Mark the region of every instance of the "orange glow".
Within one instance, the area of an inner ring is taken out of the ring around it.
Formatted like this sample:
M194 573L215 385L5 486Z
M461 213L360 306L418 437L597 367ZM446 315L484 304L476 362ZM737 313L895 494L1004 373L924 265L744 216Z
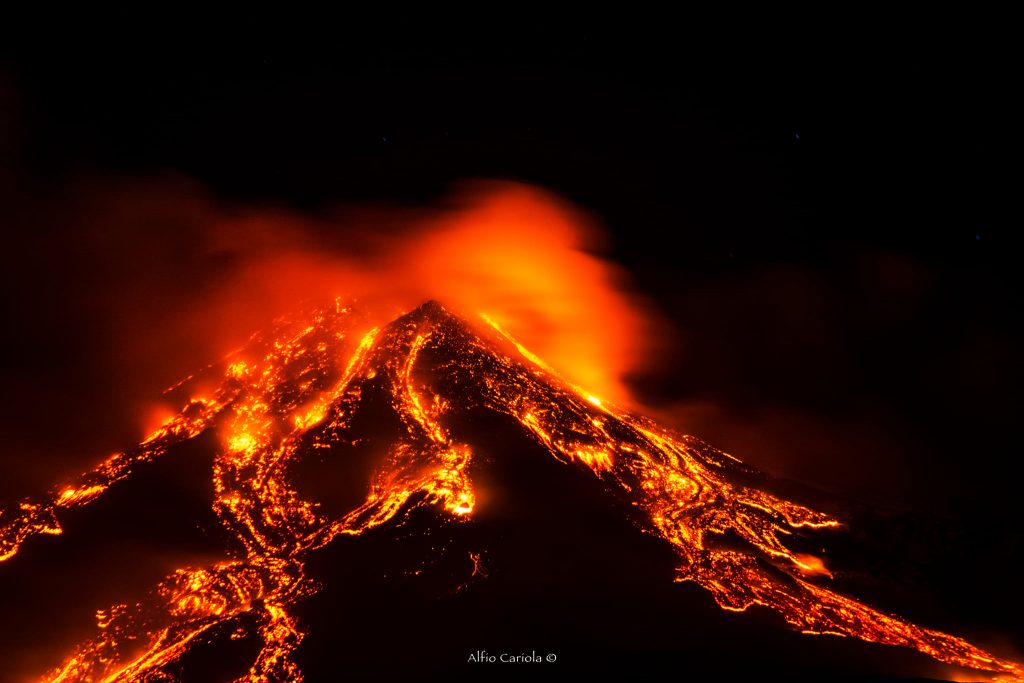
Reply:
M431 284L413 305L432 297L464 312L483 311L571 381L622 403L630 398L620 378L648 352L643 331L648 322L637 299L623 292L624 273L593 255L591 249L601 246L601 235L589 220L569 205L537 189L518 185L486 185L483 193L469 197L465 210L428 223L421 243L412 246L414 275Z
M245 432L241 432L230 437L228 441L228 448L232 451L246 451L254 447L257 442L251 435Z
M793 554L793 561L799 570L807 574L817 574L831 577L832 575L821 559L815 556L807 554Z
M164 198L158 190L131 188L130 197L158 197L134 209L142 223L147 212L175 216L177 231L199 246L195 258L204 266L212 255L234 266L193 299L165 294L162 283L150 283L143 294L161 317L152 324L140 324L136 316L129 329L118 331L123 340L122 356L170 359L159 366L199 367L213 358L228 357L227 377L243 381L257 371L258 359L230 355L246 344L244 333L265 327L272 317L290 315L297 303L343 296L344 304L357 300L360 313L383 323L431 298L469 314L482 313L527 345L568 380L618 404L630 405L630 395L621 379L629 373L652 365L659 322L649 306L631 289L626 273L599 255L607 244L600 227L580 210L539 188L510 182L462 183L437 210L361 209L340 213L330 220L312 218L279 209L250 210L219 206L190 189ZM147 434L163 423L142 415ZM123 239L138 239L135 231L126 230Z
M168 405L155 405L145 412L142 422L142 433L147 435L147 438L159 433L159 431L176 418L176 411Z
M572 453L576 459L582 462L595 471L600 470L612 470L612 456L610 452L604 448L589 446L581 446L576 448Z
M166 668L223 625L260 646L243 681L303 680L294 655L304 636L293 607L318 589L305 573L307 557L341 535L356 536L381 525L401 523L413 508L428 510L452 523L469 524L486 501L472 482L482 447L461 442L453 412L486 409L507 419L551 457L582 477L594 477L638 510L638 525L672 549L677 559L677 580L699 584L725 610L740 612L755 604L774 611L796 630L912 648L944 663L1024 681L1021 665L997 658L955 636L921 627L825 588L831 573L820 557L795 552L786 541L841 527L838 519L741 482L753 471L737 459L692 437L672 432L633 412L622 378L652 356L653 321L616 268L594 255L601 235L577 210L536 188L506 182L466 186L443 212L372 218L392 226L392 237L357 237L334 250L313 236L332 232L318 222L285 213L243 214L201 206L196 212L213 225L209 253L238 264L229 278L174 312L173 331L132 332L130 345L155 354L197 338L212 358L223 358L170 388L182 397L178 412L145 415L146 439L46 495L18 503L0 516L0 562L12 561L28 538L62 533L61 519L68 509L87 505L146 463L166 456L171 447L208 432L217 435L210 504L235 549L228 562L177 568L138 603L113 605L96 613L96 632L54 663L48 681L163 681ZM296 485L295 466L314 452L330 457L358 442L352 424L372 392L397 426L366 480L360 504L333 517ZM744 550L725 549L715 542L726 534L744 541ZM487 577L481 553L470 553L473 577ZM244 343L239 331L264 327L267 315L282 316ZM431 299L439 299L473 320L459 318ZM292 310L308 299L319 303L297 313ZM361 228L358 215L343 225Z
M101 485L94 485L92 486L84 486L76 488L72 487L62 491L56 502L59 506L64 507L85 503L98 496L104 491L106 487Z

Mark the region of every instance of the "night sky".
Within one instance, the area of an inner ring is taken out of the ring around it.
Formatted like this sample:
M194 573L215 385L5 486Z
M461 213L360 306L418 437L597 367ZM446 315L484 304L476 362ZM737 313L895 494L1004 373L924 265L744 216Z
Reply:
M543 186L585 209L610 235L608 256L630 271L634 285L672 323L671 354L657 370L634 378L633 389L660 416L753 464L847 500L852 509L930 520L931 534L909 545L904 579L927 583L965 626L961 633L986 635L1020 651L1022 597L1014 585L1024 553L1018 481L1010 474L1019 455L1022 318L1019 297L1017 176L1020 118L1011 44L993 32L907 27L885 32L823 30L815 36L720 29L712 39L700 24L514 21L487 30L437 29L408 18L372 28L348 23L330 38L247 30L219 43L156 39L45 41L0 50L0 218L4 243L0 491L6 501L127 443L133 402L164 387L110 385L105 378L147 372L161 362L142 351L123 363L111 352L109 295L131 288L137 273L119 254L79 248L80 188L108 188L124 179L189 178L218 200L317 213L348 203L429 206L460 178L506 178ZM186 280L187 248L169 236L169 251L153 261L171 277Z

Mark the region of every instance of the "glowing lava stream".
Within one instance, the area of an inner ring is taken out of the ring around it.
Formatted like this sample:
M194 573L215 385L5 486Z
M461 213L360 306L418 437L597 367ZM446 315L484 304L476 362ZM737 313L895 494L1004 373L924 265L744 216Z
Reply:
M433 301L377 330L339 302L308 315L285 319L223 364L221 384L212 397L191 398L182 411L134 449L116 455L44 500L25 500L0 514L0 561L12 559L29 536L61 533L58 514L92 501L139 466L165 454L171 446L216 428L223 444L213 465L214 511L233 540L232 559L212 566L181 568L163 580L143 603L115 606L97 613L97 632L45 677L51 681L156 681L196 643L227 628L236 637L258 637L262 648L241 681L302 680L292 656L304 637L290 607L317 590L304 573L304 557L341 534L358 535L370 528L401 519L415 507L430 506L454 520L470 519L476 503L469 472L473 451L453 438L443 420L453 405L482 407L510 416L557 460L599 477L609 490L639 509L643 530L671 544L679 559L678 580L698 583L725 609L740 611L752 605L763 605L803 632L856 637L866 641L913 648L941 662L994 673L996 679L1024 681L1024 669L1012 661L1001 660L955 636L923 628L822 587L819 582L830 574L818 557L794 553L783 540L803 530L838 526L836 519L737 481L754 470L693 437L674 434L642 417L626 413L567 382L490 320L497 333L474 330ZM299 497L291 470L308 453L352 442L352 420L368 391L383 391L403 428L372 477L364 503L338 518L327 518L317 504ZM728 533L746 542L744 550L720 548L714 539ZM474 575L485 577L479 554L472 556Z

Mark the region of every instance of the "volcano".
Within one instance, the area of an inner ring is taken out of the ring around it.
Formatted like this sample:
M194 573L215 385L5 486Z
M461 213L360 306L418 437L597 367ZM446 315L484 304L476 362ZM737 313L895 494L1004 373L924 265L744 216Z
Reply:
M0 575L11 615L5 643L34 653L19 660L22 674L36 667L51 681L331 681L342 675L401 680L423 675L564 677L568 672L655 672L668 663L698 675L787 672L791 679L829 677L857 660L860 648L927 655L938 662L1009 680L1024 680L1024 669L950 634L917 625L838 591L820 548L845 529L839 519L778 494L778 483L728 454L605 401L566 380L486 316L472 322L431 301L382 325L339 299L305 313L281 319L230 356L167 390L184 407L139 445L110 457L67 485L5 507L0 518ZM141 559L140 538L169 538L158 558ZM34 632L30 614L59 614ZM799 634L840 636L844 639L808 639Z

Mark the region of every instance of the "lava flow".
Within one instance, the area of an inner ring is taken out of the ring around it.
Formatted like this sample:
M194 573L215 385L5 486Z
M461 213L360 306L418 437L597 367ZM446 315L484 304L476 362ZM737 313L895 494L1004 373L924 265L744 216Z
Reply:
M943 663L989 672L1001 680L1024 680L1024 669L951 635L912 624L824 587L830 575L820 558L796 552L786 540L840 524L836 519L749 485L755 471L693 437L675 434L640 416L625 412L563 379L486 316L473 326L432 301L379 327L339 301L309 314L287 318L206 373L219 373L215 392L190 396L181 411L135 448L114 456L47 498L25 501L4 510L0 522L0 560L12 561L27 538L41 534L61 534L61 516L88 503L176 445L213 429L221 446L213 464L214 511L230 538L230 560L205 566L183 567L166 577L141 603L115 605L98 613L96 635L80 644L45 677L51 681L149 681L170 679L169 668L199 643L221 636L258 639L258 652L241 681L302 680L294 655L305 636L293 608L318 590L304 569L308 556L340 535L358 535L381 525L401 523L414 508L428 508L459 523L470 523L478 503L471 475L475 456L485 446L462 443L453 435L452 416L471 409L492 411L514 420L522 431L565 465L600 479L609 493L627 503L641 529L671 545L678 557L678 581L693 581L711 593L722 609L741 611L755 604L766 607L806 634L831 634L916 649ZM323 504L304 498L295 482L295 467L309 456L339 457L357 440L353 425L372 397L381 397L402 427L375 468L362 503L340 515L326 514ZM486 576L478 554L472 557L475 575ZM726 535L743 541L728 547L716 541ZM186 392L200 383L192 379L177 390Z

